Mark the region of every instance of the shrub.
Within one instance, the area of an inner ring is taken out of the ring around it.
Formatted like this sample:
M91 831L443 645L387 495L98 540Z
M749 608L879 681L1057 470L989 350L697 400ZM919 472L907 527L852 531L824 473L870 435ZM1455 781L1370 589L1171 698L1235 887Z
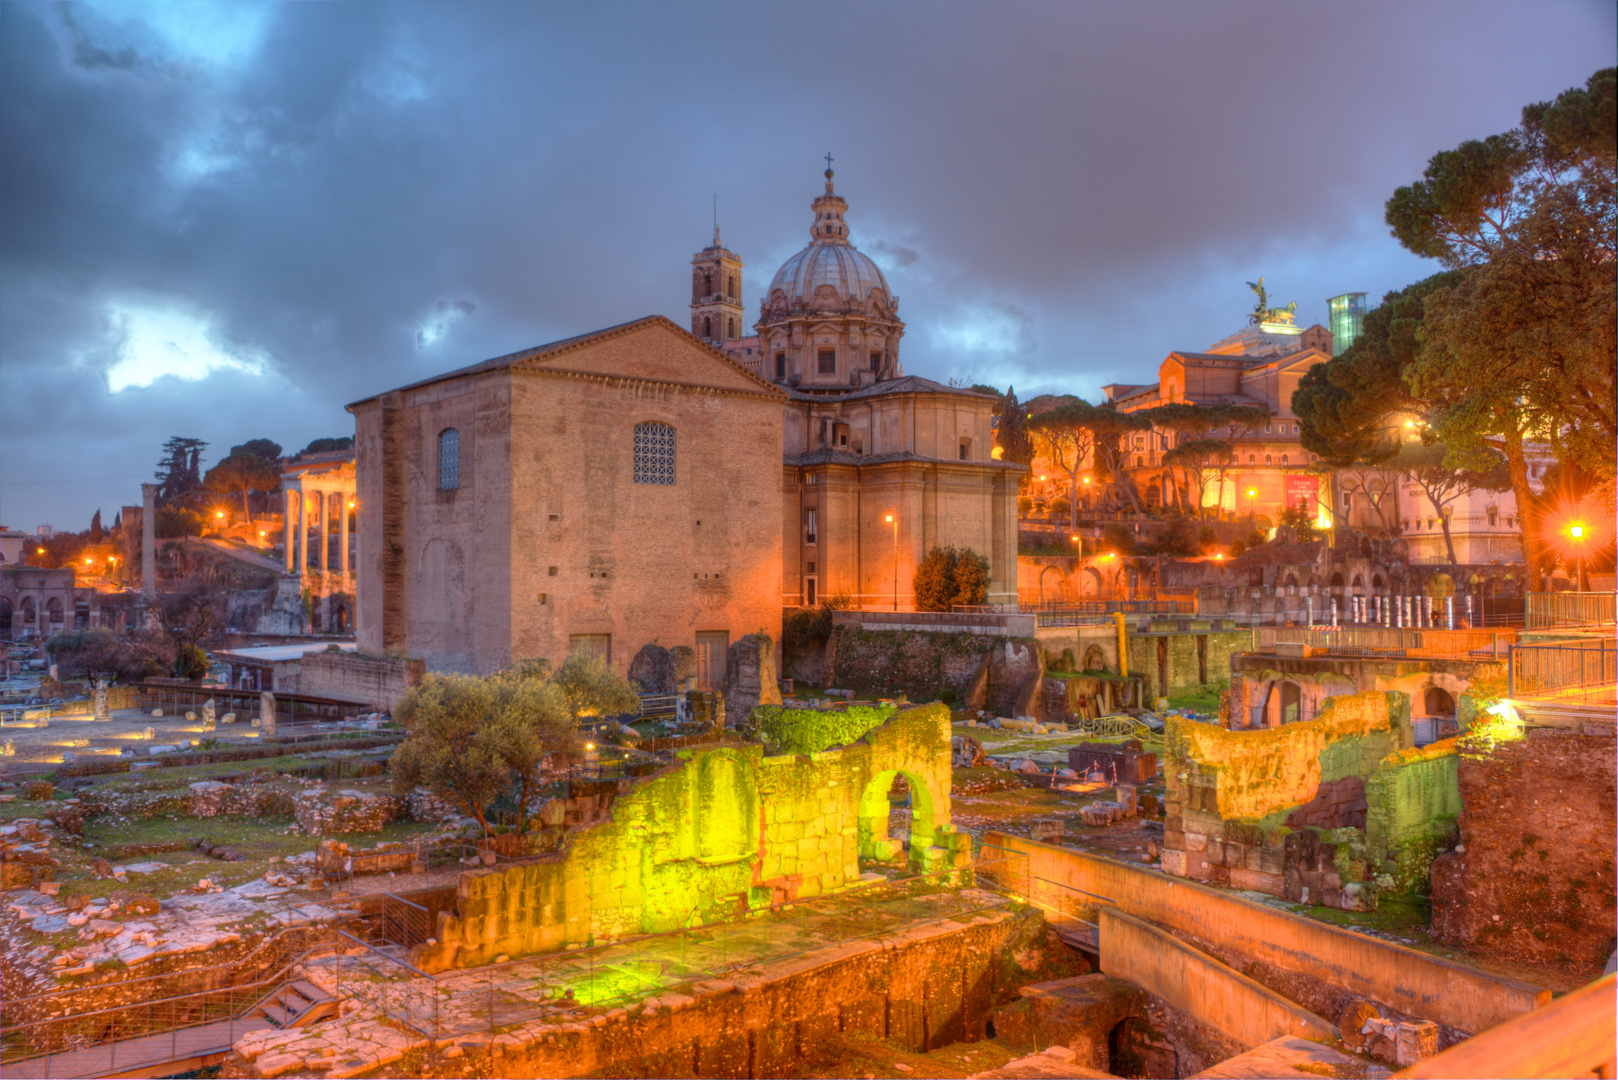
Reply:
M1124 556L1134 554L1136 546L1134 531L1128 526L1118 522L1106 524L1103 530L1102 545L1103 549Z
M1158 535L1155 544L1155 553L1162 555L1189 555L1196 554L1198 550L1193 524L1187 518L1179 517L1170 520Z
M1218 531L1211 525L1204 524L1200 529L1198 533L1198 541L1202 548L1205 549L1218 545Z
M984 604L988 598L989 566L986 558L969 549L956 550L952 547L935 547L929 552L915 572L912 583L915 605L918 611L947 611L955 604L967 605Z

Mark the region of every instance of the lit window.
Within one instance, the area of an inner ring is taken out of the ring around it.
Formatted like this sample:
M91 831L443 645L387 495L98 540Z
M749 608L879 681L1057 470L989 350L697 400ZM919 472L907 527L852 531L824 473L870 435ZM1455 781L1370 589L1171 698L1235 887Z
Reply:
M670 485L675 484L675 430L672 426L656 422L646 422L636 426L634 430L633 479L635 483Z
M440 432L438 443L438 490L454 490L460 486L459 469L459 434L457 429L450 428Z

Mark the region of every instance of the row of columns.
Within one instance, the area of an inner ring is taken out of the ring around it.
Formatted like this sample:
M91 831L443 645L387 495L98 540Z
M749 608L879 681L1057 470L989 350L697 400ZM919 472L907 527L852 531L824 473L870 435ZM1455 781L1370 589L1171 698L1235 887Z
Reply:
M340 564L339 574L349 575L349 538L348 517L355 495L350 491L318 489L306 492L301 486L286 490L287 504L285 514L284 539L286 573L302 577L308 565L308 515L317 513L319 533L319 566L322 573L329 572L331 504L328 500L336 499L340 526L338 531Z
M1454 596L1444 597L1441 605L1428 595L1349 596L1347 611L1341 614L1348 625L1377 625L1393 628L1455 628L1455 600ZM1338 599L1332 597L1331 625L1339 625ZM1472 623L1471 594L1464 596L1468 626Z

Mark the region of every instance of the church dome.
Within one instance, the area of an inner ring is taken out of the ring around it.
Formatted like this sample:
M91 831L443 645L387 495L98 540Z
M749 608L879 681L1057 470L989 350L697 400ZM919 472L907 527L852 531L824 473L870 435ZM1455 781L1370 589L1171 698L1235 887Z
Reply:
M888 285L880 270L872 260L846 242L839 244L816 241L787 260L777 272L769 287L769 295L780 289L790 302L799 299L809 302L821 285L831 285L840 297L854 296L858 301L864 301L873 287L888 295Z
M844 218L848 203L833 190L832 172L828 167L825 194L814 201L815 220L811 230L811 243L786 261L776 273L769 286L765 303L767 307L779 302L778 291L782 294L787 305L814 303L818 289L830 286L839 301L852 296L857 303L866 303L873 289L881 291L880 301L886 302L891 295L884 275L870 258L857 250L848 240L848 228Z

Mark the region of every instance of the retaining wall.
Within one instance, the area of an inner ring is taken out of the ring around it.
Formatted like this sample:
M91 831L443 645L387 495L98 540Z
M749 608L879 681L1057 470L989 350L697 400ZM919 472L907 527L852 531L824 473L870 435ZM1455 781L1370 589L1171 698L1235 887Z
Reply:
M1229 948L1252 959L1319 980L1412 1016L1433 1020L1470 1034L1480 1032L1550 1001L1549 990L1351 932L1161 873L999 832L987 833L984 844L1028 855L1027 874L1111 899L1122 912Z
M1249 1049L1276 1038L1295 1036L1320 1042L1336 1037L1336 1026L1270 990L1213 957L1144 922L1109 907L1100 911L1100 954L1103 973L1133 982L1178 1008L1215 1027Z

